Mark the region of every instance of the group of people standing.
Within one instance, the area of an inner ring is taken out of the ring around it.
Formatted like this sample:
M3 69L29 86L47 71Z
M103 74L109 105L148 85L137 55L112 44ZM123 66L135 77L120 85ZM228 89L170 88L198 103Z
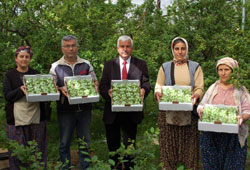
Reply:
M189 60L188 51L188 43L184 38L176 37L172 42L171 47L173 55L173 60L162 64L159 70L156 82L154 94L157 102L160 102L162 95L162 86L169 85L188 85L192 87L192 99L195 110L191 111L159 111L159 116L158 123L160 130L159 140L160 146L160 159L163 164L163 170L172 170L177 169L178 163L184 163L186 168L195 170L199 169L199 165L200 147L204 170L241 170L245 169L245 164L247 151L246 140L248 133L248 127L246 122L250 117L250 97L246 88L242 87L238 89L228 82L232 73L234 68L238 67L237 61L228 57L219 60L216 67L220 79L211 86L203 97L204 91L204 82L202 69L199 63ZM83 75L91 75L95 86L105 100L105 105L103 119L105 126L108 149L110 152L115 151L120 147L122 137L125 147L132 144L136 147L136 144L130 141L136 141L137 127L143 120L143 112L111 112L111 105L112 92L111 85L111 80L140 80L141 89L140 94L143 100L147 97L151 89L149 79L147 64L146 62L131 55L133 50L133 40L128 36L124 35L119 37L117 41L117 50L120 56L105 63L100 83L99 84L93 68L89 61L82 59L77 55L79 47L77 38L71 35L68 35L62 38L61 45L61 49L63 56L51 66L50 73L55 77L58 88L60 92L60 99L57 103L57 113L60 132L60 143L59 150L61 162L66 163L64 168L67 169L71 166L70 145L72 135L75 129L77 137L83 139L90 148L90 142L91 104L82 104L70 105L67 98L68 94L64 82L64 77L68 76ZM25 100L26 90L22 80L23 76L28 74L40 74L29 66L33 53L29 46L22 46L17 49L15 57L16 67L7 71L3 81L3 91L6 101L6 112L7 122L6 129L8 138L26 146L28 141L35 140L38 144L38 150L42 152L42 160L46 167L47 157L47 146L46 111L45 107L46 103L42 102L30 103ZM239 125L239 134L231 134L211 132L201 132L201 138L197 123L202 114L204 104L221 104L237 106L239 110L237 117ZM119 155L115 155L110 158L116 163L112 169L129 169L135 165L131 156L127 156L124 164L119 161ZM79 157L81 169L88 169L89 163L84 159L90 157L82 152L88 152L88 148L84 147L79 142ZM16 156L11 156L11 151L9 151L10 168L14 170L19 169L22 164Z

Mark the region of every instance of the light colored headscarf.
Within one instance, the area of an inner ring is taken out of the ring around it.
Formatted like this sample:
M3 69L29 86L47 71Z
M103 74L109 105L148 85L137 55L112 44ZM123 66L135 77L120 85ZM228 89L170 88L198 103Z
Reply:
M225 57L219 60L218 61L216 67L217 70L218 68L218 66L224 64L222 65L226 65L229 66L233 71L234 68L238 68L239 66L237 61L229 57Z
M171 44L171 48L173 56L174 57L173 60L176 61L175 57L174 56L174 46L173 46L175 41L180 40L184 41L186 48L186 55L184 59L186 62L189 58L188 53L188 44L186 40L187 39L185 39L181 37L177 37L173 39Z

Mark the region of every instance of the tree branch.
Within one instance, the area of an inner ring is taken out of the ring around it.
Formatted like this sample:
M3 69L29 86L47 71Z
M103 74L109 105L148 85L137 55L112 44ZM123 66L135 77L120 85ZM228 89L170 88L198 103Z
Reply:
M144 10L144 12L140 25L139 25L135 28L138 29L143 25L146 14L146 10Z

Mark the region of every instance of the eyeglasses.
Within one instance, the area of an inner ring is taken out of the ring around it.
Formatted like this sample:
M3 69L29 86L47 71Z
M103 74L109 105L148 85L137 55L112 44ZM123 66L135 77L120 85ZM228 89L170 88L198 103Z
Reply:
M66 45L62 47L65 48L72 48L70 47L75 48L78 46L75 44L71 45Z

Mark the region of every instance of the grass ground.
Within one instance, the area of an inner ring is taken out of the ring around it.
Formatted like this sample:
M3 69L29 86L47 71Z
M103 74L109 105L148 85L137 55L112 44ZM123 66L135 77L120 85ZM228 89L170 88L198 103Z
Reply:
M104 125L102 119L103 111L103 107L102 102L93 104L93 108L91 128L91 141L92 139L91 147L95 154L102 160L108 160L108 151L107 146L105 140L105 130ZM48 138L49 142L48 147L48 161L55 162L59 160L58 148L59 146L59 132L55 104L53 101L52 106L52 111L51 120L48 124ZM153 98L152 92L151 92L146 101L145 106L145 117L142 123L138 127L138 140L143 137L143 133L148 130L152 127L157 127L157 122L158 116L157 105ZM4 106L3 102L0 102L0 130L5 129L5 119ZM78 160L76 152L77 148L77 143L74 137L72 141L71 150L73 150L72 154L76 156L73 157L72 163L77 163ZM246 170L250 170L250 137L248 137L248 149L246 166ZM157 157L159 157L159 147L155 152ZM160 162L152 162L157 165ZM250 125L250 120L249 123Z

